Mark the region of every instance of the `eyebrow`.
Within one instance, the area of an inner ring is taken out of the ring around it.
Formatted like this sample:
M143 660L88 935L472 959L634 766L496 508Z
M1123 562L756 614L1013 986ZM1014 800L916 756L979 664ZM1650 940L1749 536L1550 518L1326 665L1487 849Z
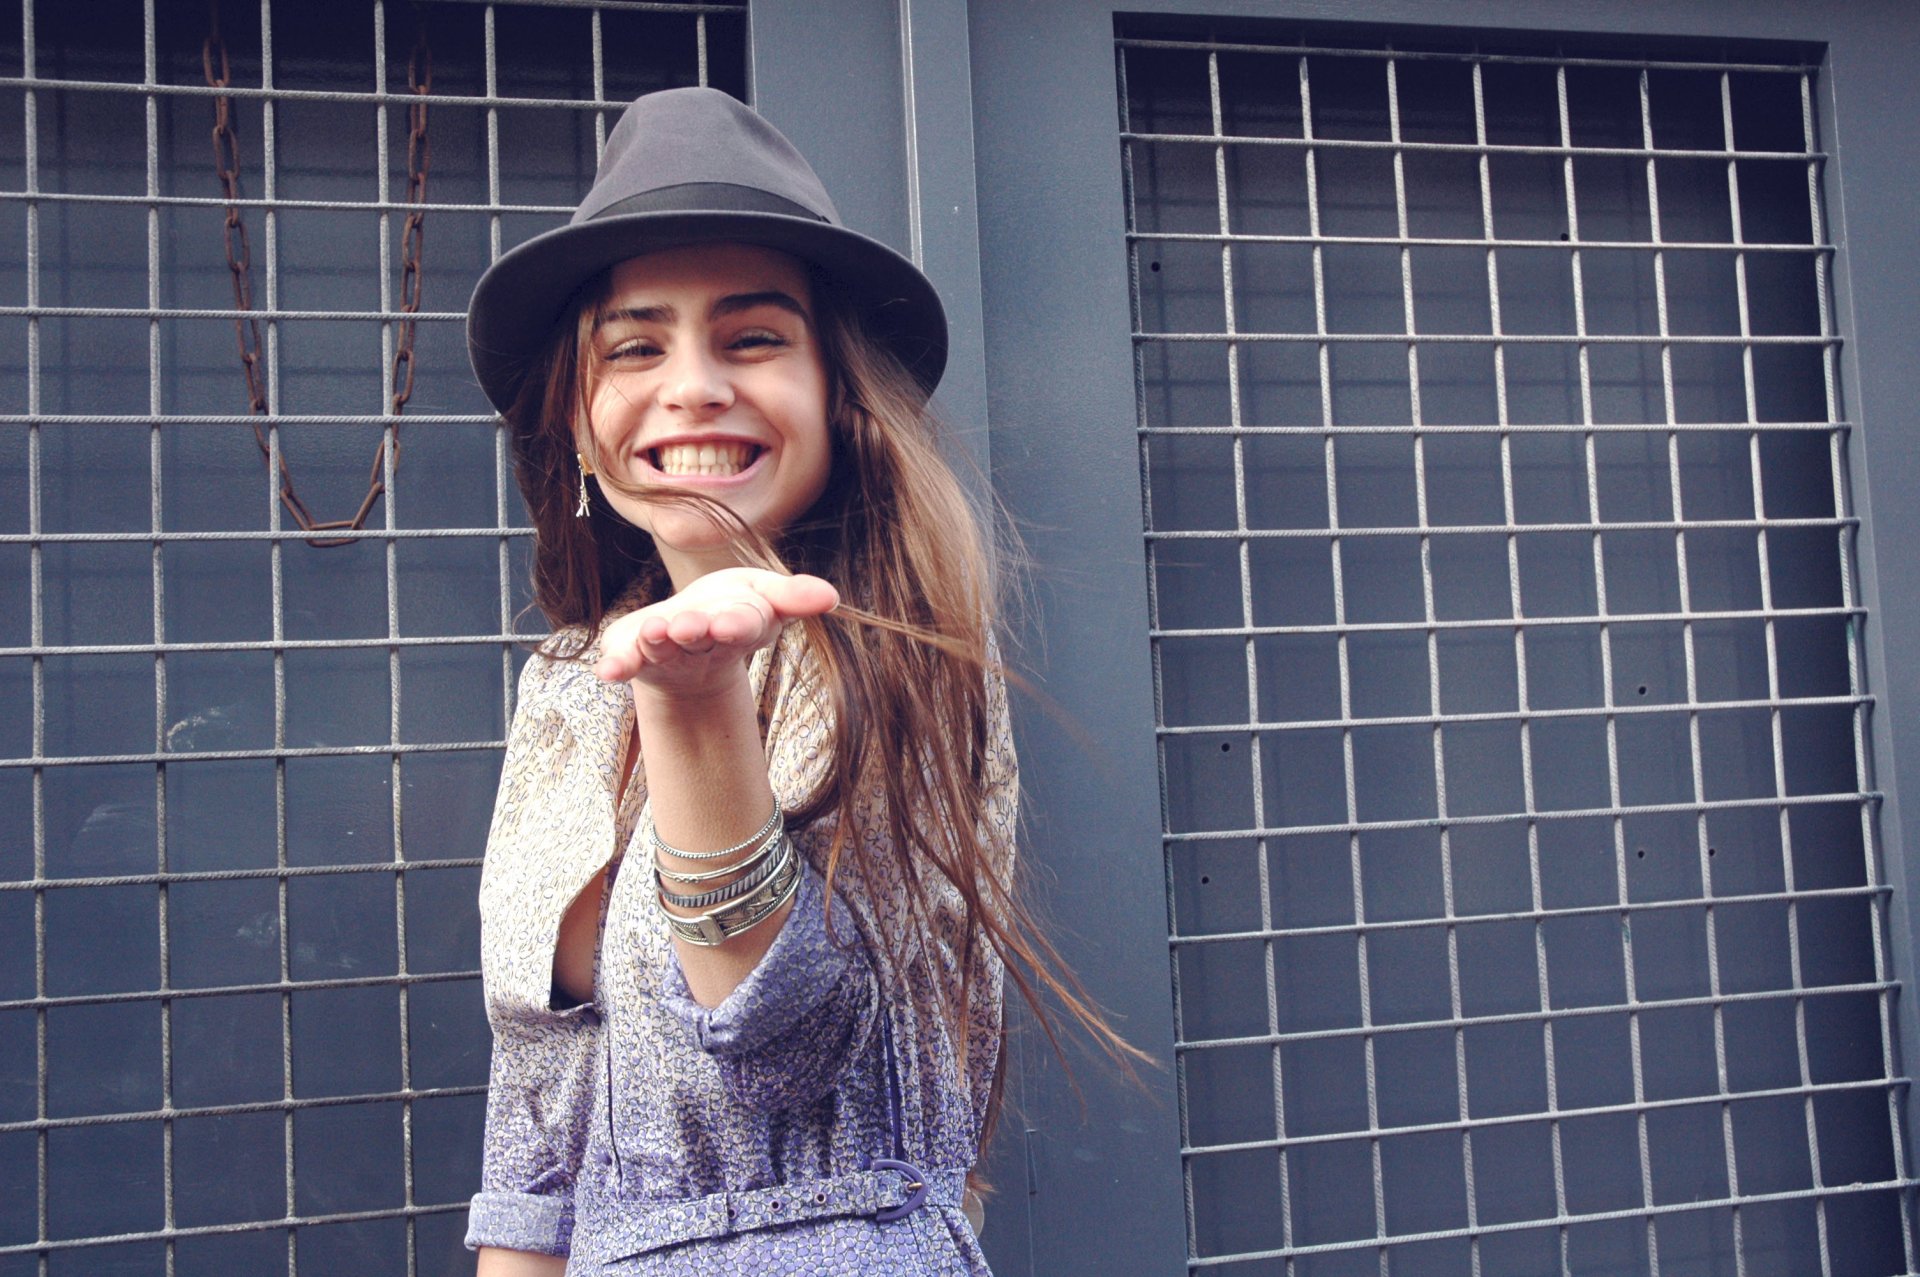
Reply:
M730 294L717 300L710 309L708 320L715 320L763 306L771 306L788 311L801 319L810 321L810 317L802 304L790 294L780 290L763 290L749 293ZM616 321L627 320L642 323L672 323L677 317L677 311L671 305L627 307L605 312L595 322L596 329Z

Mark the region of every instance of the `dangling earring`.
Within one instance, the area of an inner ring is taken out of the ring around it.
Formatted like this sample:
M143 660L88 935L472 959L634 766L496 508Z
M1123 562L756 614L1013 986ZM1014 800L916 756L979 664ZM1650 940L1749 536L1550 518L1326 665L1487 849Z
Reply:
M578 499L574 515L577 518L587 517L589 513L589 499L587 481L595 472L582 451L576 453L579 470L579 480Z

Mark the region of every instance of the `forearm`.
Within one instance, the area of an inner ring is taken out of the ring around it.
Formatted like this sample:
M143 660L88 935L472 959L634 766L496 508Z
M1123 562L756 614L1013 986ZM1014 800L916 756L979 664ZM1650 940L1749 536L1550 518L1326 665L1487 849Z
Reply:
M507 1250L493 1247L480 1247L475 1277L561 1277L567 1264L564 1258L521 1251Z
M712 697L699 700L658 694L641 685L635 685L636 726L645 763L652 818L660 840L670 847L699 852L729 847L751 837L765 822L774 802L751 689L743 673L737 684ZM691 994L702 1006L717 1007L758 964L780 929L790 906L783 906L763 922L715 947L692 944L675 937L674 942ZM671 870L706 871L724 867L711 862L680 861L666 854L661 862Z

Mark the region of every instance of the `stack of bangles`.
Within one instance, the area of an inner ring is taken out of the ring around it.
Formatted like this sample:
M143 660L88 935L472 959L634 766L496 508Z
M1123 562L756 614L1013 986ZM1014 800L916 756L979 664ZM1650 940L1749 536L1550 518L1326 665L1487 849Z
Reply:
M686 943L715 947L768 919L793 897L800 881L800 859L785 831L783 813L776 799L772 813L759 831L742 843L712 852L686 852L665 844L657 833L649 805L641 815L643 834L654 858L658 905L672 932ZM691 862L727 861L722 867L691 872L673 871L660 865L663 855ZM674 913L672 909L705 911L690 917ZM709 889L703 885L723 879L730 880Z

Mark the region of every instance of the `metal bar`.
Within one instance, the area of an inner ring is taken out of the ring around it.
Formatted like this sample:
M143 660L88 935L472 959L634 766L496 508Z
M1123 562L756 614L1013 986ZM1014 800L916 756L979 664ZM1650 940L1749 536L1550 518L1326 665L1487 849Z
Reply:
M425 210L438 214L463 213L490 214L498 212L541 215L550 214L563 217L575 211L572 205L425 202L417 203L387 198L372 200L331 200L254 197L226 198L170 194L150 196L87 192L42 192L37 194L0 189L0 202L22 202L30 199L46 205L84 205L150 207L269 209L380 213ZM424 99L410 93L400 100L410 104ZM1795 245L1796 251L1817 251L1809 246Z
M1253 624L1254 598L1248 511L1244 434L1232 440L1234 523L1238 533L1236 564L1240 613L1243 624ZM1229 332L1238 329L1234 288L1233 205L1228 183L1228 151L1221 145L1214 155L1224 318ZM1281 1021L1277 952L1271 939L1262 939L1262 969L1268 1032L1279 1033ZM1267 1053L1271 1106L1276 1131L1284 1136L1287 1130L1285 1062L1278 1044ZM1260 738L1250 734L1247 751L1252 815L1256 824L1266 825L1264 759ZM1256 841L1256 874L1262 930L1273 929L1273 877L1267 840ZM1241 378L1241 353L1238 345L1229 345L1227 352L1229 420L1235 428L1245 425ZM1294 1226L1291 1198L1292 1162L1284 1147L1277 1148L1283 1243L1292 1245ZM1250 636L1241 644L1249 718L1259 718L1260 692L1257 642ZM1214 133L1225 132L1218 55L1208 54L1208 93ZM1189 1254L1198 1252L1197 1236L1193 1236L1192 1179L1190 1168L1182 1166L1188 1192ZM1156 706L1156 721L1165 721L1165 713ZM1176 1056L1184 1076L1184 1059Z
M301 640L169 641L133 644L90 644L13 647L0 647L0 658L52 655L79 656L233 652L328 651L399 647L512 646L539 643L546 634L497 634L321 639Z
M1611 822L1618 900L1622 907L1621 957L1628 1015L1631 1080L1635 1102L1645 1100L1644 1068L1634 944L1625 907L1630 902L1624 817L1615 814ZM1594 435L1583 435L1586 488L1589 515L1593 525L1592 554L1597 612L1604 618L1608 611L1604 540L1600 525L1598 462ZM1570 242L1579 244L1580 235L1565 65L1555 68L1555 90L1561 143L1569 149L1561 165ZM1609 713L1605 719L1609 804L1618 808L1622 802L1617 718ZM1648 1125L1644 1113L1636 1115L1636 1136L1642 1204L1650 1208L1654 1202ZM1598 628L1604 706L1616 705L1611 627L1604 619ZM1577 249L1571 255L1575 333L1582 338L1588 333L1582 252ZM1577 347L1582 422L1594 420L1590 346L1583 340ZM1658 1230L1649 1216L1646 1229L1647 1260L1652 1277L1660 1277Z
M1547 907L1542 904L1526 910L1458 914L1353 923L1342 923L1247 930L1169 935L1170 947L1345 935L1363 932L1414 931L1443 927L1501 924L1563 918L1617 916L1624 910L1615 904ZM1889 896L1892 889L1884 885L1877 887L1842 887L1634 901L1625 908L1628 913L1650 913L1703 908L1713 904L1791 903L1821 899L1870 899ZM23 887L28 884L0 884L0 888ZM48 887L61 885L56 879Z
M163 1227L170 1232L176 1227L175 1147L172 1005L165 997L159 1002L162 1129L161 1183ZM162 527L164 487L162 436L159 420L163 413L161 361L162 329L157 317L148 323L148 409L155 419L149 428L150 528L157 533ZM165 630L164 547L155 542L151 551L152 624L154 651L154 749L165 749L169 701L166 674ZM145 193L151 200L159 191L158 101L151 93L143 100L145 133ZM160 307L160 263L161 243L158 206L150 203L146 215L147 306ZM157 885L159 992L166 994L171 988L171 941L168 885L163 881ZM155 822L157 877L168 874L166 775L164 763L155 765ZM154 0L144 0L142 7L144 84L158 84ZM170 1236L162 1250L167 1277L173 1277L177 1263L176 1245Z
M50 1119L44 1124L32 1121L0 1123L0 1134L43 1129L73 1129L90 1126L125 1124L166 1119L171 1120L229 1116L282 1111L288 1108L300 1111L367 1103L440 1098L485 1094L487 1086L470 1086L406 1089L394 1091L308 1098L290 1101L258 1101L219 1105L169 1106L161 1110L117 1113Z
M11 305L0 306L0 317L21 317L157 319L234 319L249 315L267 321L372 321L413 319L424 322L465 323L465 312L420 312L410 316L398 311L344 311L280 309L271 303L245 313L231 308L104 307ZM1405 333L1332 332L1167 332L1137 331L1130 335L1135 342L1278 342L1309 343L1406 342ZM1676 345L1771 345L1837 347L1845 341L1839 336L1772 334L1673 334L1663 340ZM1500 339L1506 343L1660 345L1662 339L1640 334L1509 334ZM1490 334L1427 332L1419 335L1421 344L1495 344ZM266 205L269 218L283 205L276 201Z
M1811 336L1776 334L1681 335L1672 334L1663 339L1641 334L1537 334L1506 333L1496 342L1491 335L1459 333L1421 333L1420 344L1461 344L1470 345L1525 344L1588 346L1599 345L1657 346L1664 345L1739 346L1777 345L1782 346L1839 347L1844 341L1838 336ZM1195 343L1260 342L1312 344L1343 343L1404 343L1408 338L1403 333L1333 332L1319 333L1283 332L1135 332L1131 337L1137 342ZM0 308L0 316L10 311Z
M594 101L606 101L603 29L600 9L594 8L590 15L590 53L592 73L593 97ZM596 161L604 152L607 131L606 113L602 110L595 113L594 120Z
M1437 708L1427 714L1362 716L1307 720L1252 720L1242 723L1217 722L1156 727L1156 733L1163 737L1314 730L1357 727L1414 726L1440 727L1446 724L1541 721L1545 720L1684 713L1696 718L1700 713L1745 709L1771 709L1777 714L1782 707L1849 706L1875 702L1873 694L1840 696L1709 701L1690 699L1686 701L1534 710L1441 712Z
M1534 914L1533 941L1539 1009L1544 1013L1551 1011L1551 986L1538 820L1528 819L1525 825L1531 910ZM1517 522L1505 344L1494 346L1494 390L1500 434L1501 497L1505 522ZM1563 1132L1559 1119L1549 1124L1550 1153L1556 1216L1568 1215ZM1550 1111L1559 1108L1559 1083L1553 1019L1544 1017L1540 1023L1547 1106ZM1530 814L1536 809L1534 759L1531 720L1520 721L1523 809ZM1525 627L1514 627L1516 709L1530 710L1529 669ZM1517 533L1506 536L1509 610L1516 617L1524 614ZM1492 246L1486 250L1490 333L1503 334L1498 255ZM1483 153L1477 163L1483 236L1493 235L1493 210L1490 156ZM1485 142L1487 135L1484 78L1481 65L1471 67L1476 141ZM1566 1226L1556 1229L1556 1245L1562 1277L1571 1277L1570 1235Z
M1392 49L1277 42L1272 43L1117 37L1118 47L1201 52L1229 52L1301 57L1314 56L1465 62L1474 65L1533 65L1549 67L1596 67L1612 69L1704 70L1794 74L1818 71L1817 64L1779 63L1711 62L1664 59L1638 59L1497 53L1477 49L1461 51Z
M1425 622L1354 622L1302 625L1222 626L1157 629L1150 631L1151 638L1240 637L1248 634L1265 635L1303 635L1357 633L1410 633L1432 629L1453 630L1563 627L1570 625L1595 625L1604 620L1615 626L1683 620L1682 613L1621 613L1605 618L1593 615L1503 617ZM1776 608L1771 611L1749 609L1703 610L1689 614L1693 619L1728 620L1825 616L1855 618L1864 616L1865 608L1859 605L1827 607Z
M1857 1080L1742 1091L1722 1091L1715 1094L1617 1104L1504 1115L1452 1122L1435 1122L1386 1127L1376 1131L1348 1131L1296 1136L1284 1142L1293 1147L1350 1142L1361 1135L1388 1137L1459 1132L1465 1135L1475 1130L1536 1124L1548 1118L1556 1120L1624 1115L1702 1107L1707 1104L1764 1099L1803 1097L1810 1103L1813 1096L1880 1089L1889 1085L1911 1087L1912 1078ZM1182 1148L1181 1156L1191 1158L1264 1150L1282 1142L1274 1140L1256 1140Z
M285 759L496 750L504 747L504 739L474 741L336 746L292 747L215 751L157 751L150 753L79 755L38 755L28 758L0 759L0 767L18 767L45 768L108 764ZM283 660L284 652L274 652L276 663Z
M134 874L37 878L29 880L0 880L0 891L49 890L72 888L181 884L264 879L332 876L377 872L402 872L410 870L481 867L481 857L455 857L451 858L409 860L403 864L388 862L348 864L189 871L171 870L147 874Z
M1324 461L1335 624L1344 624L1346 606L1340 518L1337 450L1330 434L1324 443ZM1372 1021L1369 949L1365 932L1355 935L1365 1090L1370 1125L1378 1125L1377 1064L1373 1036L1365 1031ZM1332 422L1333 390L1323 247L1317 243L1312 250L1316 345L1322 422ZM1367 920L1361 847L1357 831L1348 837L1351 904L1356 922ZM1376 1238L1385 1238L1386 1228L1382 1151L1378 1139L1370 1141L1371 1187ZM1345 810L1349 823L1359 820L1352 730L1343 728L1341 738ZM1352 718L1351 662L1347 636L1343 632L1336 641L1340 717ZM1321 215L1316 150L1307 149L1305 157L1310 233L1319 235ZM1302 56L1298 64L1303 137L1314 138L1310 63ZM1381 1277L1388 1277L1388 1253L1382 1244L1378 1252Z
M402 872L393 872L400 1086L403 1092L411 1091L410 1006L406 935L406 908L402 808L404 788L401 754L395 753L388 759L393 863ZM390 744L400 744L401 678L398 617L397 542L390 536L382 542L386 609ZM390 533L396 529L396 507L402 495L398 485L399 420L385 422L380 453L383 529ZM401 1158L403 1207L416 1205L412 1098L401 1099ZM379 213L379 300L382 313L394 312L391 212ZM390 202L390 153L388 107L384 104L374 108L378 199L384 204ZM382 400L390 398L397 336L392 319L382 320L376 385ZM386 59L386 12L384 0L373 0L375 83L384 91L388 82ZM405 1277L415 1277L418 1267L418 1241L413 1216L405 1216ZM426 20L417 8L413 16L416 27ZM598 11L592 16L597 29Z
M1676 520L1684 519L1684 491L1677 433L1671 429L1677 418L1671 345L1661 347L1663 412L1668 426L1668 494ZM1722 1149L1730 1197L1740 1197L1737 1151L1731 1104L1720 1105ZM1688 720L1690 779L1694 798L1706 797L1700 713L1691 711ZM1707 816L1704 812L1695 817L1697 860L1704 895L1712 898L1712 848ZM1716 1084L1722 1093L1730 1089L1723 1008L1716 1005L1712 1011ZM1675 529L1675 553L1680 608L1690 612L1692 600L1685 528ZM1698 669L1694 622L1683 622L1682 639L1688 701L1698 701ZM1670 334L1665 250L1659 250L1654 259L1658 330L1663 337ZM1712 905L1704 910L1710 994L1721 992L1717 928ZM1657 163L1649 158L1646 169L1651 239L1661 242ZM1737 1205L1732 1212L1735 1269L1739 1277L1746 1273L1745 1219ZM1653 141L1651 94L1647 72L1638 77L1642 134L1649 147ZM1823 1277L1829 1277L1825 1243L1824 1202L1816 1202L1822 1246ZM1770 606L1764 556L1761 563L1763 608ZM1804 1017L1804 999L1795 999L1795 1017ZM1763 621L1771 648L1773 620ZM1779 822L1784 834L1789 822L1783 809ZM1755 506L1756 517L1764 518L1763 506ZM1776 725L1780 714L1775 706L1771 714ZM1790 917L1798 901L1788 900Z
M1240 426L1138 425L1135 431L1144 436L1206 435L1255 437L1269 435L1377 434L1414 433L1414 427L1406 423L1307 425L1276 425L1244 423ZM1454 425L1427 423L1418 429L1428 435L1446 433L1475 435L1545 433L1651 433L1652 427L1637 423L1508 423L1497 425ZM1702 422L1675 423L1671 430L1683 435L1722 432L1798 432L1847 433L1855 427L1848 421ZM81 426L151 425L155 420L152 414L39 414L0 414L0 426L56 425ZM316 414L282 413L275 416L282 424L341 426L384 425L399 419L391 414ZM410 411L404 415L408 425L496 425L497 414L416 414ZM157 422L163 427L194 425L245 425L255 419L248 414L170 414Z
M125 1233L0 1246L0 1258L16 1255L40 1254L44 1265L46 1257L55 1252L68 1252L101 1247L180 1239L232 1235L253 1232L287 1230L290 1250L298 1228L452 1213L467 1210L469 1201L444 1204L299 1216L291 1211L283 1218L243 1223L181 1227L169 1230Z
M1388 236L1334 235L1314 236L1278 233L1167 231L1127 231L1127 243L1217 243L1303 245L1318 243L1343 246L1480 248L1485 247L1571 251L1575 245L1563 240L1538 240L1497 237L1489 228L1483 236L1473 238L1422 236L1405 233ZM1673 241L1664 247L1706 253L1766 252L1801 255L1832 254L1838 249L1829 243L1762 243L1742 245L1708 241ZM1618 251L1645 250L1652 246L1644 240L1585 240L1578 246L1583 249ZM61 197L65 199L92 199L97 197ZM283 200L281 207L297 206ZM0 200L8 197L7 192L0 192Z
M1579 533L1601 531L1731 530L1768 527L1849 529L1858 525L1857 515L1840 518L1752 520L1694 520L1684 524L1671 520L1595 521L1517 524L1360 526L1340 529L1340 534L1362 537ZM234 530L230 531L175 531L0 534L0 544L160 543L192 541L275 541L307 539L306 531ZM367 540L445 539L532 535L532 528L492 527L446 528L388 528L342 531L341 536ZM1330 535L1327 529L1252 528L1244 530L1184 529L1144 533L1150 541L1241 539L1311 539ZM1770 615L1784 615L1807 609L1775 609ZM1525 618L1526 623L1543 623L1553 618ZM1729 616L1729 612L1703 613L1697 615ZM1451 622L1435 620L1434 625L1445 626ZM1515 618L1500 618L1506 624Z
M295 89L275 88L269 85L254 89L239 85L219 87L187 83L148 85L126 82L0 76L0 88L119 95L150 94L164 98L202 98L229 97L237 103L248 101L272 101L361 105L411 105L423 101L431 107L505 107L586 113L624 108L628 103L577 98L547 98L436 93L417 96L411 92Z
M307 541L312 534L297 528L290 530L270 525L268 529L255 531L198 531L11 534L0 535L0 544L160 543L195 541L257 541L278 544L288 541ZM532 528L502 527L473 527L469 528L386 528L328 531L329 539L379 540L520 537L532 535Z
M1193 1052L1226 1048L1359 1038L1365 1041L1384 1034L1413 1033L1488 1025L1519 1024L1623 1014L1632 1018L1647 1010L1706 1009L1724 1005L1765 1003L1811 996L1879 995L1897 990L1898 982L1880 980L1812 987L1799 990L1759 990L1715 995L1651 999L1632 997L1625 1002L1557 1007L1548 1011L1507 1012L1468 1017L1385 1022L1370 1020L1355 1026L1175 1042L1175 1052ZM1636 1103L1644 1101L1643 1090L1635 1090Z
M1422 521L1409 525L1376 525L1342 529L1343 533L1358 536L1418 536L1424 543L1434 535L1477 535L1523 533L1592 533L1630 531L1684 531L1757 529L1763 533L1768 527L1850 528L1858 525L1857 517L1788 519L1768 519L1763 516L1751 519L1701 520L1603 520L1596 517L1583 521L1510 524L1456 524L1434 525ZM1310 539L1329 535L1325 529L1278 528L1244 529L1185 529L1147 532L1147 539L1157 541L1241 539Z
M1702 811L1733 811L1844 804L1864 807L1879 803L1885 796L1877 790L1778 797L1621 805L1571 809L1535 809L1479 815L1453 815L1446 823L1452 827L1485 826L1534 821L1616 818L1633 815L1692 814ZM1236 840L1287 835L1380 832L1398 830L1439 828L1439 822L1431 817L1393 820L1357 820L1311 825L1162 833L1167 842L1194 842Z
M414 983L439 983L480 977L478 970L312 980L287 980L253 984L200 988L179 988L8 1000L0 1003L0 1010L36 1009L104 1005L120 1005L156 1002L238 994L279 992L289 996L294 992L333 989L384 987L404 988Z
M1725 160L1730 152L1719 150L1659 149L1640 147L1576 146L1565 136L1559 146L1508 144L1428 142L1265 136L1147 133L1122 134L1122 142L1315 150L1341 150L1457 154L1495 154L1549 158L1596 157ZM1806 158L1821 161L1831 158L1823 152L1793 152L1733 151L1734 158L1779 161Z
M162 427L192 425L246 425L257 419L253 414L240 413L166 414L83 414L40 413L36 414L0 414L0 425L59 425L82 426L157 425ZM390 413L348 414L314 414L282 413L275 416L282 424L327 425L385 425L400 418ZM409 411L404 418L410 425L493 425L498 417L494 414L416 414Z
M1565 1228L1576 1225L1627 1220L1645 1220L1651 1229L1654 1220L1677 1215L1728 1208L1735 1204L1734 1199L1718 1198L1630 1209L1558 1215L1552 1218L1483 1224L1476 1229L1435 1230L1398 1234L1389 1239L1394 1245L1409 1245L1525 1231L1554 1226ZM1371 1238L1273 1250L1255 1251L1189 1258L1189 1267L1198 1268L1307 1256L1346 1253L1375 1247L1379 1242ZM1839 1187L1748 1194L1738 1201L1747 1205L1824 1199L1844 1194L1855 1195L1883 1191L1909 1192L1920 1185L1920 1179L1890 1179ZM1900 1277L1913 1277L1911 1269Z
M30 197L39 187L37 92L29 88L23 94L23 184ZM42 548L36 544L29 551L30 642L37 647L45 642L45 574ZM35 425L28 428L28 515L30 535L43 526L41 429ZM25 286L28 305L37 305L40 298L39 206L30 198L25 211ZM49 1239L49 1140L44 1130L36 1136L35 1236L40 1243ZM46 877L46 822L44 776L37 770L31 777L33 871L36 878ZM46 1011L35 1011L35 1116L44 1120L49 1116L48 1095L49 1070ZM29 316L27 324L27 406L29 414L39 413L42 393L41 332L37 316ZM31 735L34 754L45 753L46 686L43 658L36 656L31 661ZM34 989L36 998L47 996L45 893L34 892ZM22 0L22 70L32 78L37 64L34 0ZM48 1277L48 1260L43 1253L37 1264L39 1277Z
M268 322L286 320L343 321L381 321L411 318L424 322L465 323L465 312L420 312L412 317L397 311L345 311L281 310L270 301L267 305L247 311L224 308L97 307L69 306L0 306L0 317L115 318L148 320L223 319L231 320L251 316ZM276 212L284 206L277 200L264 204L269 227Z
M1199 426L1188 425L1140 426L1136 431L1143 436L1256 436L1388 435L1416 433L1411 424L1370 424ZM1427 435L1450 434L1480 437L1534 434L1650 434L1649 427L1635 423L1524 423L1502 422L1496 425L1450 425L1427 423L1417 431ZM1853 429L1851 423L1840 421L1815 423L1785 422L1718 422L1676 423L1670 432L1678 434L1818 432L1844 436ZM1493 343L1496 358L1503 353L1505 340Z
M1398 252L1404 326L1409 339L1406 351L1410 418L1413 428L1416 522L1421 527L1420 568L1423 619L1437 620L1430 526L1428 479L1418 344L1412 340L1418 330L1412 248L1404 244ZM1456 909L1452 830L1442 822L1439 834L1442 898L1440 923L1444 928L1450 1016L1458 1020L1465 1017ZM1467 1226L1470 1231L1479 1223L1478 1195L1471 1130L1471 1105L1465 1029L1456 1029L1452 1041L1454 1095L1459 1124ZM1432 761L1436 819L1445 822L1449 813L1445 740L1438 632L1429 628L1424 647L1428 704L1432 722ZM1396 145L1392 157L1396 234L1404 239L1410 235L1404 149ZM1390 139L1396 144L1403 141L1399 87L1399 59L1389 58L1386 63ZM1477 1277L1483 1261L1478 1235L1469 1237L1469 1267Z

